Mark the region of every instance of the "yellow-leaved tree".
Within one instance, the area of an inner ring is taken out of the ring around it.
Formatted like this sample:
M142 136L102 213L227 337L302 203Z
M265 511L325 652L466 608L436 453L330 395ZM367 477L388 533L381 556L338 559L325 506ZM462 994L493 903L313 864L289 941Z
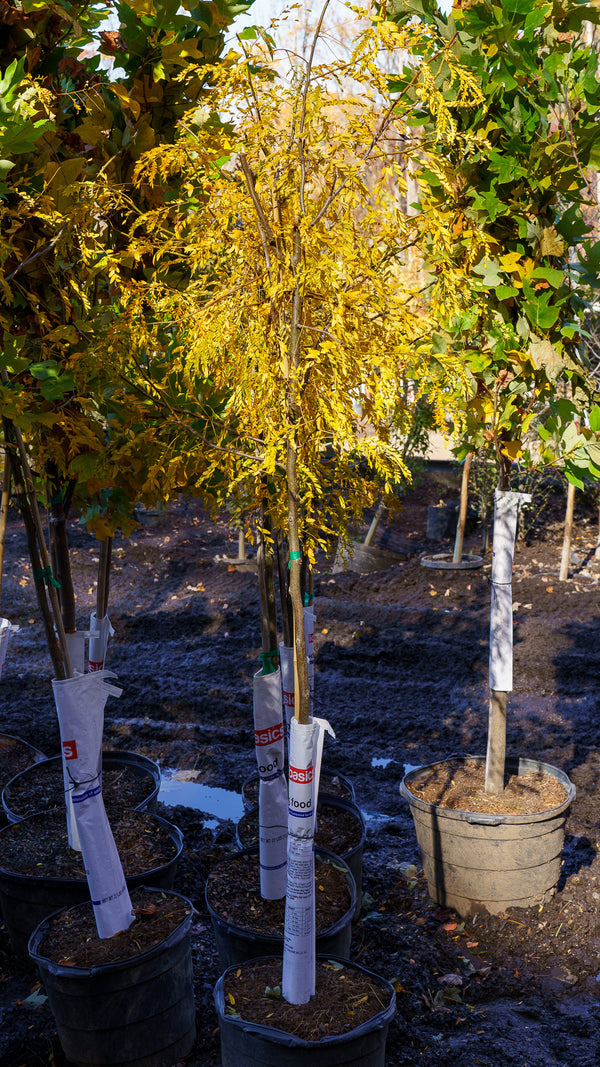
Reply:
M238 45L212 73L212 85L202 103L179 120L173 143L156 146L137 161L136 181L153 194L153 207L144 213L123 195L116 205L130 238L110 266L115 278L122 264L128 267L102 361L110 360L113 383L108 404L124 403L128 393L144 399L149 418L159 419L165 453L155 461L177 466L185 453L187 485L238 517L258 513L263 530L286 533L296 668L296 723L311 725L300 570L303 553L309 557L333 535L347 536L350 523L381 493L391 497L398 480L407 474L390 426L408 431L417 401L427 398L441 427L463 369L451 355L435 354L432 340L439 311L460 294L438 276L415 276L406 266L408 253L433 237L443 248L450 243L443 210L408 215L400 209L413 104L409 92L389 92L391 58L415 57L411 86L430 96L438 118L431 145L421 142L420 152L459 135L432 74L442 57L422 44L428 28L399 28L381 18L360 29L349 58L324 65L313 61L329 3L324 5L308 57L280 56L271 35L256 28L240 34ZM447 76L455 86L455 104L468 109L480 100L475 82L460 70L449 47L442 45ZM114 193L98 184L94 200L95 217L114 204ZM340 85L351 75L352 95L341 94Z

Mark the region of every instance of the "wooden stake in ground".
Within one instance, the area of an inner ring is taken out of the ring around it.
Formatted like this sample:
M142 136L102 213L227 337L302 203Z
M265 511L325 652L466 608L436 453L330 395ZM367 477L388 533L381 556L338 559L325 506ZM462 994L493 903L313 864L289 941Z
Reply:
M464 537L466 522L468 499L468 486L470 469L473 457L473 453L468 453L464 460L463 467L461 484L460 503L453 557L453 563L459 563L462 557Z
M569 571L574 512L575 494L575 487L572 483L568 483L564 531L561 560L559 575L559 581L567 581Z

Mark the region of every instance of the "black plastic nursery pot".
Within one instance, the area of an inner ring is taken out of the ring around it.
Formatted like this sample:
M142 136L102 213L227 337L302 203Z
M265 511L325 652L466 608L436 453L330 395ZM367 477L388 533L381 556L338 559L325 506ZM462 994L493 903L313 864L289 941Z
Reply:
M219 978L214 991L214 1000L219 1019L222 1063L224 1067L338 1067L385 1067L385 1050L389 1026L395 1014L396 1004L394 987L387 980L344 958L318 955L318 959L338 964L343 968L350 968L365 975L380 988L382 1008L370 1019L353 1030L337 1036L329 1036L316 1041L306 1041L282 1030L245 1021L233 1013L237 1009L226 1002L225 987L228 975L237 968L230 968Z
M350 779L330 768L322 767L320 777L319 796L320 800L331 797L344 799L356 802L354 786ZM256 807L258 803L260 776L255 772L242 783L242 799L245 811L249 811Z
M354 801L329 795L322 797L320 793L317 808L317 828L315 838L316 844L340 856L350 868L356 884L356 897L355 918L359 917L362 901L362 869L364 849L366 837L366 823L361 810ZM319 841L319 811L324 808L335 811L341 815L352 816L356 823L355 844L347 848L338 848L337 844L333 845L325 835ZM244 814L236 826L236 840L239 848L244 849L254 845L258 839L258 805Z
M210 901L210 878L205 889L206 906L210 915L220 964L223 968L262 956L283 956L283 924L280 935L265 933L258 928L250 929L237 924L219 913ZM348 864L325 849L315 848L315 857L333 864L344 873L350 900L349 908L326 929L319 931L316 938L317 952L338 954L345 957L349 954L352 932L351 927L356 905L356 885ZM246 857L259 856L259 846L241 851L233 857L241 862ZM213 877L219 878L219 865L213 871Z
M86 969L54 962L40 953L40 945L47 931L50 918L45 919L34 931L29 942L29 956L38 967L56 1024L59 1038L67 1059L80 1067L171 1067L191 1051L196 1036L190 930L194 909L190 901L178 894L170 893L188 906L188 915L167 937L145 952L117 962L105 963Z
M52 877L40 874L21 874L2 865L2 849L5 835L17 835L25 824L35 824L45 819L45 813L38 813L0 830L0 905L14 954L23 960L28 958L27 945L32 932L40 922L57 910L80 904L89 900L89 890L87 880L83 874L81 878ZM173 845L173 855L167 862L125 877L129 890L149 883L158 888L168 890L173 886L178 863L183 847L183 836L179 828L153 813L144 813L150 824L150 831L160 828L170 839Z
M13 777L5 786L2 792L2 803L9 822L16 822L40 810L64 806L64 793L62 757L56 756L32 765ZM161 782L160 770L157 764L147 757L136 753L105 751L102 756L103 775L110 771L114 781L114 792L118 794L118 771L126 772L136 784L136 789L141 799L137 804L127 805L136 810L156 811L158 794ZM40 775L44 776L46 787L42 801L34 801L32 791L35 781ZM105 802L108 811L110 804L110 794L105 790Z
M554 895L560 874L566 816L575 796L575 787L564 772L548 764L531 759L506 759L506 772L510 775L537 773L551 775L563 785L568 795L562 804L549 810L530 814L477 813L429 803L412 794L408 786L425 768L418 768L408 773L401 782L400 792L410 806L430 896L436 903L455 910L461 916L483 911L496 915L511 907L529 907L545 903ZM485 763L484 756L467 756L465 760ZM449 761L439 761L429 767L441 767Z
M33 765L48 758L45 754L23 739L8 734L0 733L0 793L8 782L20 772ZM0 827L4 826L9 821L3 808L0 812Z

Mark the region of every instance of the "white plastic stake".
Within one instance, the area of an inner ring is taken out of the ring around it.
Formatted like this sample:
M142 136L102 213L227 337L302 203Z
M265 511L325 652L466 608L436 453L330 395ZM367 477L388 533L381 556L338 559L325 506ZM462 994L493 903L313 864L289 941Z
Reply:
M295 692L294 669L294 648L283 643L279 643L279 656L281 673L283 697L283 709L289 737L289 729L291 720L294 716L295 712Z
M261 896L266 899L280 899L286 894L287 812L287 784L284 772L284 725L283 721L281 673L279 669L273 673L265 675L260 671L254 675L253 686L255 749L259 774L259 843Z
M104 708L108 694L121 695L121 690L108 682L115 675L105 670L90 674L75 673L73 677L52 682L60 729L63 760L70 786L76 825L99 937L106 938L128 928L133 920L130 898L122 868L103 802L101 776Z
M0 618L0 676L1 676L8 647L9 639L13 630L11 623L6 618Z
M93 673L103 669L105 663L107 647L109 638L114 636L114 630L107 615L98 621L95 612L92 612L90 619L90 637L88 659L88 672Z
M490 616L489 669L489 688L494 691L511 692L513 687L513 624L512 601L512 565L519 507L531 500L530 494L496 490L494 505L493 547L491 580L492 584Z

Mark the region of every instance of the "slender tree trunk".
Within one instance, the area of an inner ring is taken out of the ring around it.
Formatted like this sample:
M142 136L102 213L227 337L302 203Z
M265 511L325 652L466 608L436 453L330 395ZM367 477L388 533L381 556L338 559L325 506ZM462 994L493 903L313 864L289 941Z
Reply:
M277 548L277 563L279 583L281 614L282 618L283 640L284 645L289 648L292 647L293 639L293 621L291 600L289 594L288 572L286 567L285 552L285 544L280 532L278 532L276 550Z
M367 547L371 545L378 527L380 521L386 509L384 504L381 500L377 506L376 510L369 529L363 543Z
M2 588L3 563L8 515L9 496L10 490L11 471L9 454L6 448L4 454L3 472L2 491L0 505L0 597Z
M110 578L110 572L112 552L112 545L113 541L112 537L107 537L100 544L98 571L97 602L96 607L96 617L99 621L106 616L108 609Z
M51 463L48 467L48 472L51 497L50 506L53 537L55 576L60 585L60 601L64 628L66 633L76 633L76 616L75 599L70 562L66 517L64 503L63 484L55 466Z
M51 570L29 469L21 436L17 428L8 420L4 420L4 434L7 445L11 447L11 466L17 501L25 527L37 598L44 625L48 647L57 680L62 680L71 676L71 668L56 588L52 585Z
M468 453L464 461L462 475L459 513L457 525L453 558L453 563L457 563L461 561L462 555L467 512L469 475L473 457L473 453Z
M294 441L288 438L286 467L288 496L288 532L290 583L289 587L293 613L296 685L295 716L299 723L306 725L310 724L310 702L308 669L304 625L304 608L302 598L300 580L301 564L302 560L298 530L298 504L297 461Z
M573 523L575 496L575 486L569 482L567 490L567 496L565 520L559 579L561 581L567 580L569 571L571 546L573 527Z
M504 779L506 740L507 708L507 693L502 691L490 690L487 752L486 761L485 791L494 794L502 793L504 789Z

